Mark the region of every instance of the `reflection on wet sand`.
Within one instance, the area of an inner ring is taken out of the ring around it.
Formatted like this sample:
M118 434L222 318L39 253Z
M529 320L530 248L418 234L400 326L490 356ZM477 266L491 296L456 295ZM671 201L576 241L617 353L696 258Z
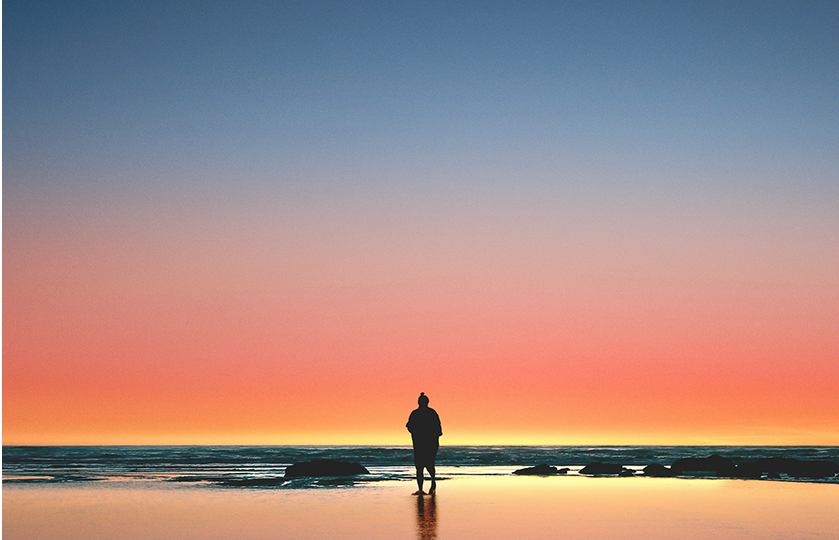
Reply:
M346 540L388 540L406 538L460 540L552 540L560 536L565 540L613 539L630 540L722 540L806 538L810 540L836 540L839 527L839 499L836 485L810 483L743 480L659 478L524 477L512 476L460 477L447 480L440 496L444 508L441 520L435 498L427 495L415 499L409 495L413 481L378 482L364 486L309 489L223 489L174 484L161 486L142 481L2 485L2 538L13 540L87 540L93 538L118 538L122 540L145 540L157 538L265 540L275 538L342 538Z
M433 493L427 496L423 495L417 496L417 508L416 512L417 520L417 531L419 540L435 540L437 536L436 507L436 498Z

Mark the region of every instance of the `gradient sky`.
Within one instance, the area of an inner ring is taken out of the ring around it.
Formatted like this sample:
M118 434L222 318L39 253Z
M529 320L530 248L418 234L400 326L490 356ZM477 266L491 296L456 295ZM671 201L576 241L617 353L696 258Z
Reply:
M149 443L408 444L404 422L422 390L443 418L443 444L839 444L839 2L101 2L5 0L3 7L3 444Z

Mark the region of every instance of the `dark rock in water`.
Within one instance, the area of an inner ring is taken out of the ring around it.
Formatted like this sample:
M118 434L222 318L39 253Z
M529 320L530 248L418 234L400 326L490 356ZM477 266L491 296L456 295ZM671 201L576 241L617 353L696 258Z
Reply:
M714 473L718 476L735 476L736 465L730 460L718 455L713 455L706 458L685 458L677 460L672 464L671 469L674 474L680 475L689 472Z
M609 463L595 462L590 463L580 470L580 474L591 475L617 475L621 473L623 469L622 465Z
M635 476L635 471L627 468L622 468L622 469L618 474L619 477L626 477Z
M759 479L765 475L772 479L778 479L782 473L795 478L802 478L815 479L829 477L839 474L839 465L830 461L804 461L793 458L779 457L758 459L754 462L747 462L736 465L728 459L715 454L706 458L685 458L675 461L671 468L671 474L678 475L697 473L712 473L718 476ZM655 469L651 469L652 473L647 471L651 466L645 469L645 474L651 476L658 475L663 467L657 465Z
M286 468L285 474L285 478L296 477L344 476L350 476L370 473L367 469L358 463L354 463L330 460L314 460L308 462L296 463Z
M793 458L765 458L758 460L752 464L747 464L751 469L766 473L773 474L784 473L790 476L798 478L810 478L815 479L828 477L839 473L839 465L830 461L803 461Z
M266 487L282 485L284 482L288 481L289 478L275 477L273 478L257 478L235 479L225 479L217 481L219 484L228 486L245 487Z
M734 475L739 478L748 478L757 479L762 477L762 470L753 463L743 463L736 466L736 469Z
M765 458L759 459L752 463L748 464L748 467L761 472L770 473L788 473L789 469L794 469L801 462L795 458L785 458L777 457L775 458Z
M656 463L652 463L643 469L644 475L654 477L672 477L674 474L672 470L660 464Z
M546 476L562 474L566 474L569 469L567 468L558 469L555 467L545 464L541 464L536 466L517 470L513 472L513 474L520 475L531 475Z
M361 481L357 478L350 476L345 476L341 477L330 477L320 478L315 481L316 485L325 486L351 486ZM441 478L439 477L436 479L441 480Z
M833 462L825 461L801 461L786 472L791 476L799 478L823 478L835 475L839 472L839 465Z

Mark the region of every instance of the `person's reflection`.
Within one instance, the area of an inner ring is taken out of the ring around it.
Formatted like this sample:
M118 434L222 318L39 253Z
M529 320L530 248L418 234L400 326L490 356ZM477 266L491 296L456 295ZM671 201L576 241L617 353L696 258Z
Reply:
M417 496L417 531L419 540L435 540L437 536L436 507L435 495L433 493L429 496Z

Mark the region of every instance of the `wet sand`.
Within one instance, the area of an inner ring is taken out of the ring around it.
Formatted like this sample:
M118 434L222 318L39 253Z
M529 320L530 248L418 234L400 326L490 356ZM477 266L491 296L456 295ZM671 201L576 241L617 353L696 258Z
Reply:
M3 536L6 540L133 539L415 539L631 539L645 540L696 539L835 539L839 530L839 487L831 484L737 480L637 478L539 477L458 477L440 482L436 496L415 497L415 483L390 481L341 488L289 489L254 489L201 487L153 482L90 482L70 484L6 484L3 488Z

